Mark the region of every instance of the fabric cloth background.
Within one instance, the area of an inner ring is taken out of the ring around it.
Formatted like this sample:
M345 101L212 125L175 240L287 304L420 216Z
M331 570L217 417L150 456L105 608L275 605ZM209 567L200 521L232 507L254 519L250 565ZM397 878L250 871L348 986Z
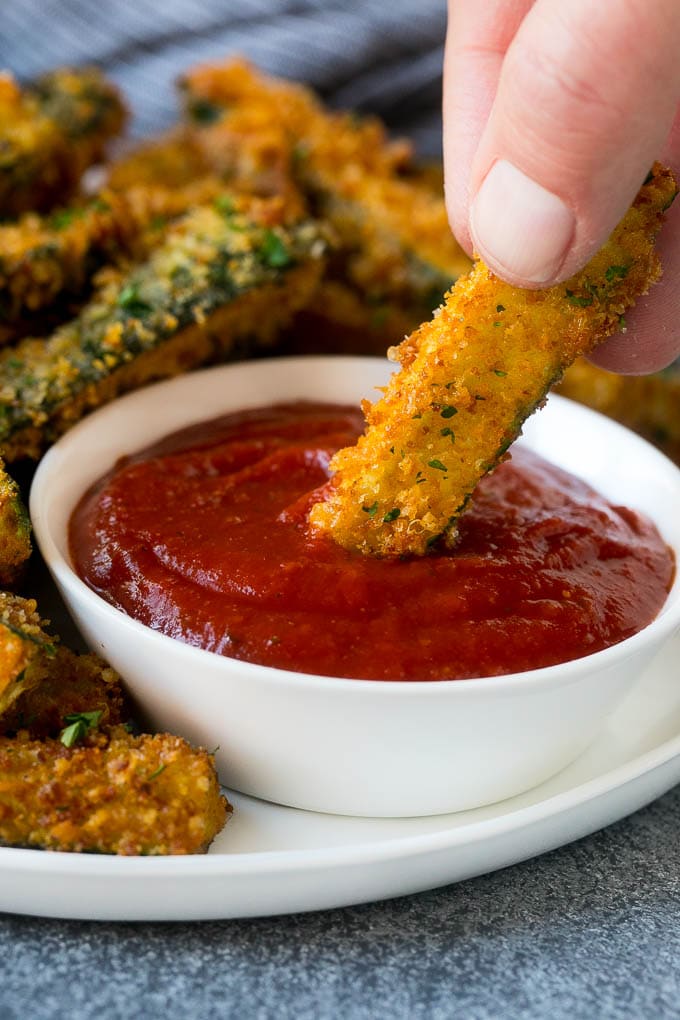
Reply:
M168 127L178 114L173 81L192 62L218 59L230 54L243 54L267 71L308 82L324 94L333 105L380 113L393 129L413 136L422 154L435 155L440 151L440 112L441 70L446 17L446 0L237 0L94 0L4 0L0 20L0 67L10 68L19 78L29 78L58 65L93 62L103 67L125 91L134 114L130 134L138 137Z

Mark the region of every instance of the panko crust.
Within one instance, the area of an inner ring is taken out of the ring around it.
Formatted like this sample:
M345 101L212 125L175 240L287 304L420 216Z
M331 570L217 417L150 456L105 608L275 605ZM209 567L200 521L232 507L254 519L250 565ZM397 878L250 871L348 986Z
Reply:
M57 740L36 741L21 735L15 739L0 738L0 844L62 851L128 855L181 855L205 852L225 823L232 808L221 793L212 756L202 749L193 749L184 739L167 734L133 736L122 726L94 733L84 745L68 748Z
M347 548L371 555L394 556L424 553L443 532L455 539L455 521L468 504L478 480L502 460L527 416L537 408L571 362L618 329L625 312L661 275L653 241L678 188L670 172L656 164L625 217L602 249L581 272L564 283L542 291L523 291L499 280L481 261L452 289L432 319L390 353L401 365L377 403L365 406L367 429L356 445L337 452L330 465L335 476L310 514L311 525Z

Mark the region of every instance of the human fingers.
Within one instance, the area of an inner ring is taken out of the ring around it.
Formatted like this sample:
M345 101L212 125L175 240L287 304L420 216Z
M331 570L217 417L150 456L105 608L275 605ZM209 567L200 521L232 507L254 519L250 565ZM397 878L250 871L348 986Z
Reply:
M449 0L448 24L444 64L443 104L445 184L447 208L451 226L460 244L472 256L473 244L469 229L470 179L472 165L493 104L506 51L524 17L535 0Z
M660 370L680 356L680 197L667 213L667 221L662 229L656 244L661 260L663 272L661 280L635 306L626 317L626 331L614 336L596 348L591 357L592 361L607 370L627 374L643 374ZM673 170L676 180L680 182L680 105L667 143L659 159Z
M652 162L661 152L680 97L680 61L676 58L680 34L680 4L675 0L611 0L606 4L592 4L591 0L538 0L525 15L508 46L488 120L473 160L470 183L470 228L475 247L491 268L509 282L526 287L546 286L572 276L600 248L633 199Z

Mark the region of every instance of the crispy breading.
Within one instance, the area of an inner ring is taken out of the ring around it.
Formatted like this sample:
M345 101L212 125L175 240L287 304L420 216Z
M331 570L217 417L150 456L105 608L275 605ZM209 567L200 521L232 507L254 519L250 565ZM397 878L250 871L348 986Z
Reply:
M207 159L192 135L183 125L163 136L154 138L130 149L107 165L106 187L114 191L126 191L142 184L146 187L173 188L184 188L200 178L211 175L211 170Z
M89 202L61 209L45 216L28 212L16 222L0 225L0 343L7 342L18 333L27 333L31 320L57 302L59 308L66 309L73 300L81 298L92 282L93 273L107 263L121 265L146 257L162 240L172 222L194 206L211 200L225 192L224 185L215 177L204 177L180 189L138 185L120 193L104 190ZM235 207L239 200L233 197Z
M0 716L22 695L38 686L47 676L50 662L56 655L55 641L44 629L44 624L37 611L36 602L0 591Z
M450 232L442 192L436 193L429 184L403 175L411 157L410 145L402 141L390 142L379 120L326 111L310 91L299 85L267 78L240 61L221 65L194 68L183 78L187 115L195 123L194 137L214 154L225 149L233 151L235 161L258 144L252 175L263 177L267 167L274 183L293 174L309 197L313 211L332 225L336 248L329 269L331 279L343 282L371 306L417 305L419 320L437 304L453 281L470 263ZM350 305L338 304L336 313Z
M23 736L14 739L0 738L0 844L56 850L128 855L188 854L205 852L224 824L231 809L220 790L212 756L202 749L193 749L185 740L168 734L132 736L122 726L88 735L85 744L67 748L58 740L35 741Z
M45 656L43 676L37 685L21 693L8 710L0 715L0 736L13 736L24 730L31 739L57 738L64 726L65 717L79 713L99 712L98 726L110 726L129 721L132 712L116 672L95 654L77 654L57 643L53 656Z
M611 417L635 431L653 443L676 462L680 464L680 360L661 372L643 376L621 376L604 370L580 358L567 371L557 391Z
M317 227L308 221L291 227L267 226L243 217L229 201L197 208L176 222L147 260L127 273L109 272L100 289L76 319L60 328L47 340L26 339L0 355L0 451L8 461L23 456L36 457L54 439L89 410L128 390L237 351L239 343L267 345L307 300L320 275L324 243Z
M356 446L340 450L330 463L334 476L325 492L326 500L311 507L310 522L345 547L374 555L422 554L444 531L454 540L456 519L464 510L479 479L500 462L527 417L542 403L548 390L573 360L617 329L622 315L659 276L660 268L653 244L665 212L678 190L671 174L656 164L632 206L601 251L578 274L565 283L540 291L524 291L501 281L481 262L457 283L433 318L391 353L401 364L378 402L364 406L368 427Z
M8 73L0 75L0 218L16 215L28 210L45 210L74 191L85 169L102 156L107 141L122 130L126 115L118 90L95 68L57 70L44 76L22 90Z
M5 471L4 463L0 457L0 588L11 588L17 583L31 554L31 529L29 517L21 497L18 485Z

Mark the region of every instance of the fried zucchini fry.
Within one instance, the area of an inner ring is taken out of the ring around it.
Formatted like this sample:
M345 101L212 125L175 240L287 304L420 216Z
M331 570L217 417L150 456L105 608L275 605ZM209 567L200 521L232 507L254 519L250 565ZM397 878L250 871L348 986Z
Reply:
M204 852L225 823L230 807L220 791L212 757L206 751L193 749L182 739L168 734L132 736L122 726L89 735L86 745L67 748L58 740L33 741L22 735L15 739L0 738L0 845L127 855L187 854Z
M327 498L311 507L310 524L333 537L341 546L375 555L421 554L444 532L455 539L455 522L466 506L479 479L497 465L521 429L523 421L540 405L549 389L576 357L588 352L598 342L615 331L625 310L661 275L653 241L677 189L671 174L656 164L632 206L603 248L580 273L565 283L542 291L523 291L500 281L481 261L453 289L434 317L391 354L401 364L378 403L364 407L369 427L356 446L339 451L330 463L334 476L326 491Z
M47 676L50 662L56 655L55 641L45 631L34 600L28 600L0 591L0 716L23 694L38 686Z
M25 690L4 713L0 714L0 736L14 736L22 730L32 739L57 738L62 730L67 717L80 713L98 713L98 726L107 727L126 722L131 716L131 708L124 694L118 674L95 654L77 654L62 645L57 645L53 655L45 655L43 676L35 687Z
M580 358L569 368L558 388L558 392L605 414L632 429L657 446L677 463L680 463L680 360L661 372L646 376L622 376L608 372Z
M107 263L119 264L145 257L162 239L170 223L193 206L210 200L224 192L224 186L218 179L205 177L181 190L137 185L119 194L106 189L90 202L59 210L46 216L29 213L13 223L0 226L0 343L6 342L18 333L25 332L36 315L57 303L59 308L68 308L67 303L83 295L96 271Z
M7 588L13 587L20 577L31 553L31 530L30 521L16 482L6 473L2 459L0 457L0 586Z
M126 274L111 271L97 294L78 317L45 340L26 339L0 356L0 449L7 460L39 456L44 447L88 411L124 391L237 351L238 342L265 345L307 300L320 275L324 243L315 224L307 222L289 228L262 225L274 206L263 208L258 224L234 211L229 200L200 207L178 220L149 259Z
M441 191L438 195L430 185L400 175L410 159L410 147L405 142L389 142L378 119L326 112L311 92L298 85L265 78L241 61L224 65L197 67L183 79L187 116L194 125L194 137L214 154L227 150L241 155L258 145L252 162L261 179L267 167L274 183L293 175L301 184L316 214L331 224L335 238L334 256L329 269L331 278L359 296L368 313L365 325L370 326L375 307L415 306L417 322L438 303L455 278L470 265L450 232ZM348 325L355 325L357 303L348 299L335 305L335 315L353 307ZM327 306L319 299L319 314Z
M77 70L62 69L44 76L22 91L9 74L0 75L0 218L17 215L31 209L44 210L73 192L86 168L102 156L107 141L122 129L126 114L119 92L96 68L86 68Z
M192 136L183 125L168 134L137 146L109 164L107 168L106 184L109 189L119 192L135 188L142 184L146 187L173 188L185 188L200 178L211 175L211 168L205 155Z

